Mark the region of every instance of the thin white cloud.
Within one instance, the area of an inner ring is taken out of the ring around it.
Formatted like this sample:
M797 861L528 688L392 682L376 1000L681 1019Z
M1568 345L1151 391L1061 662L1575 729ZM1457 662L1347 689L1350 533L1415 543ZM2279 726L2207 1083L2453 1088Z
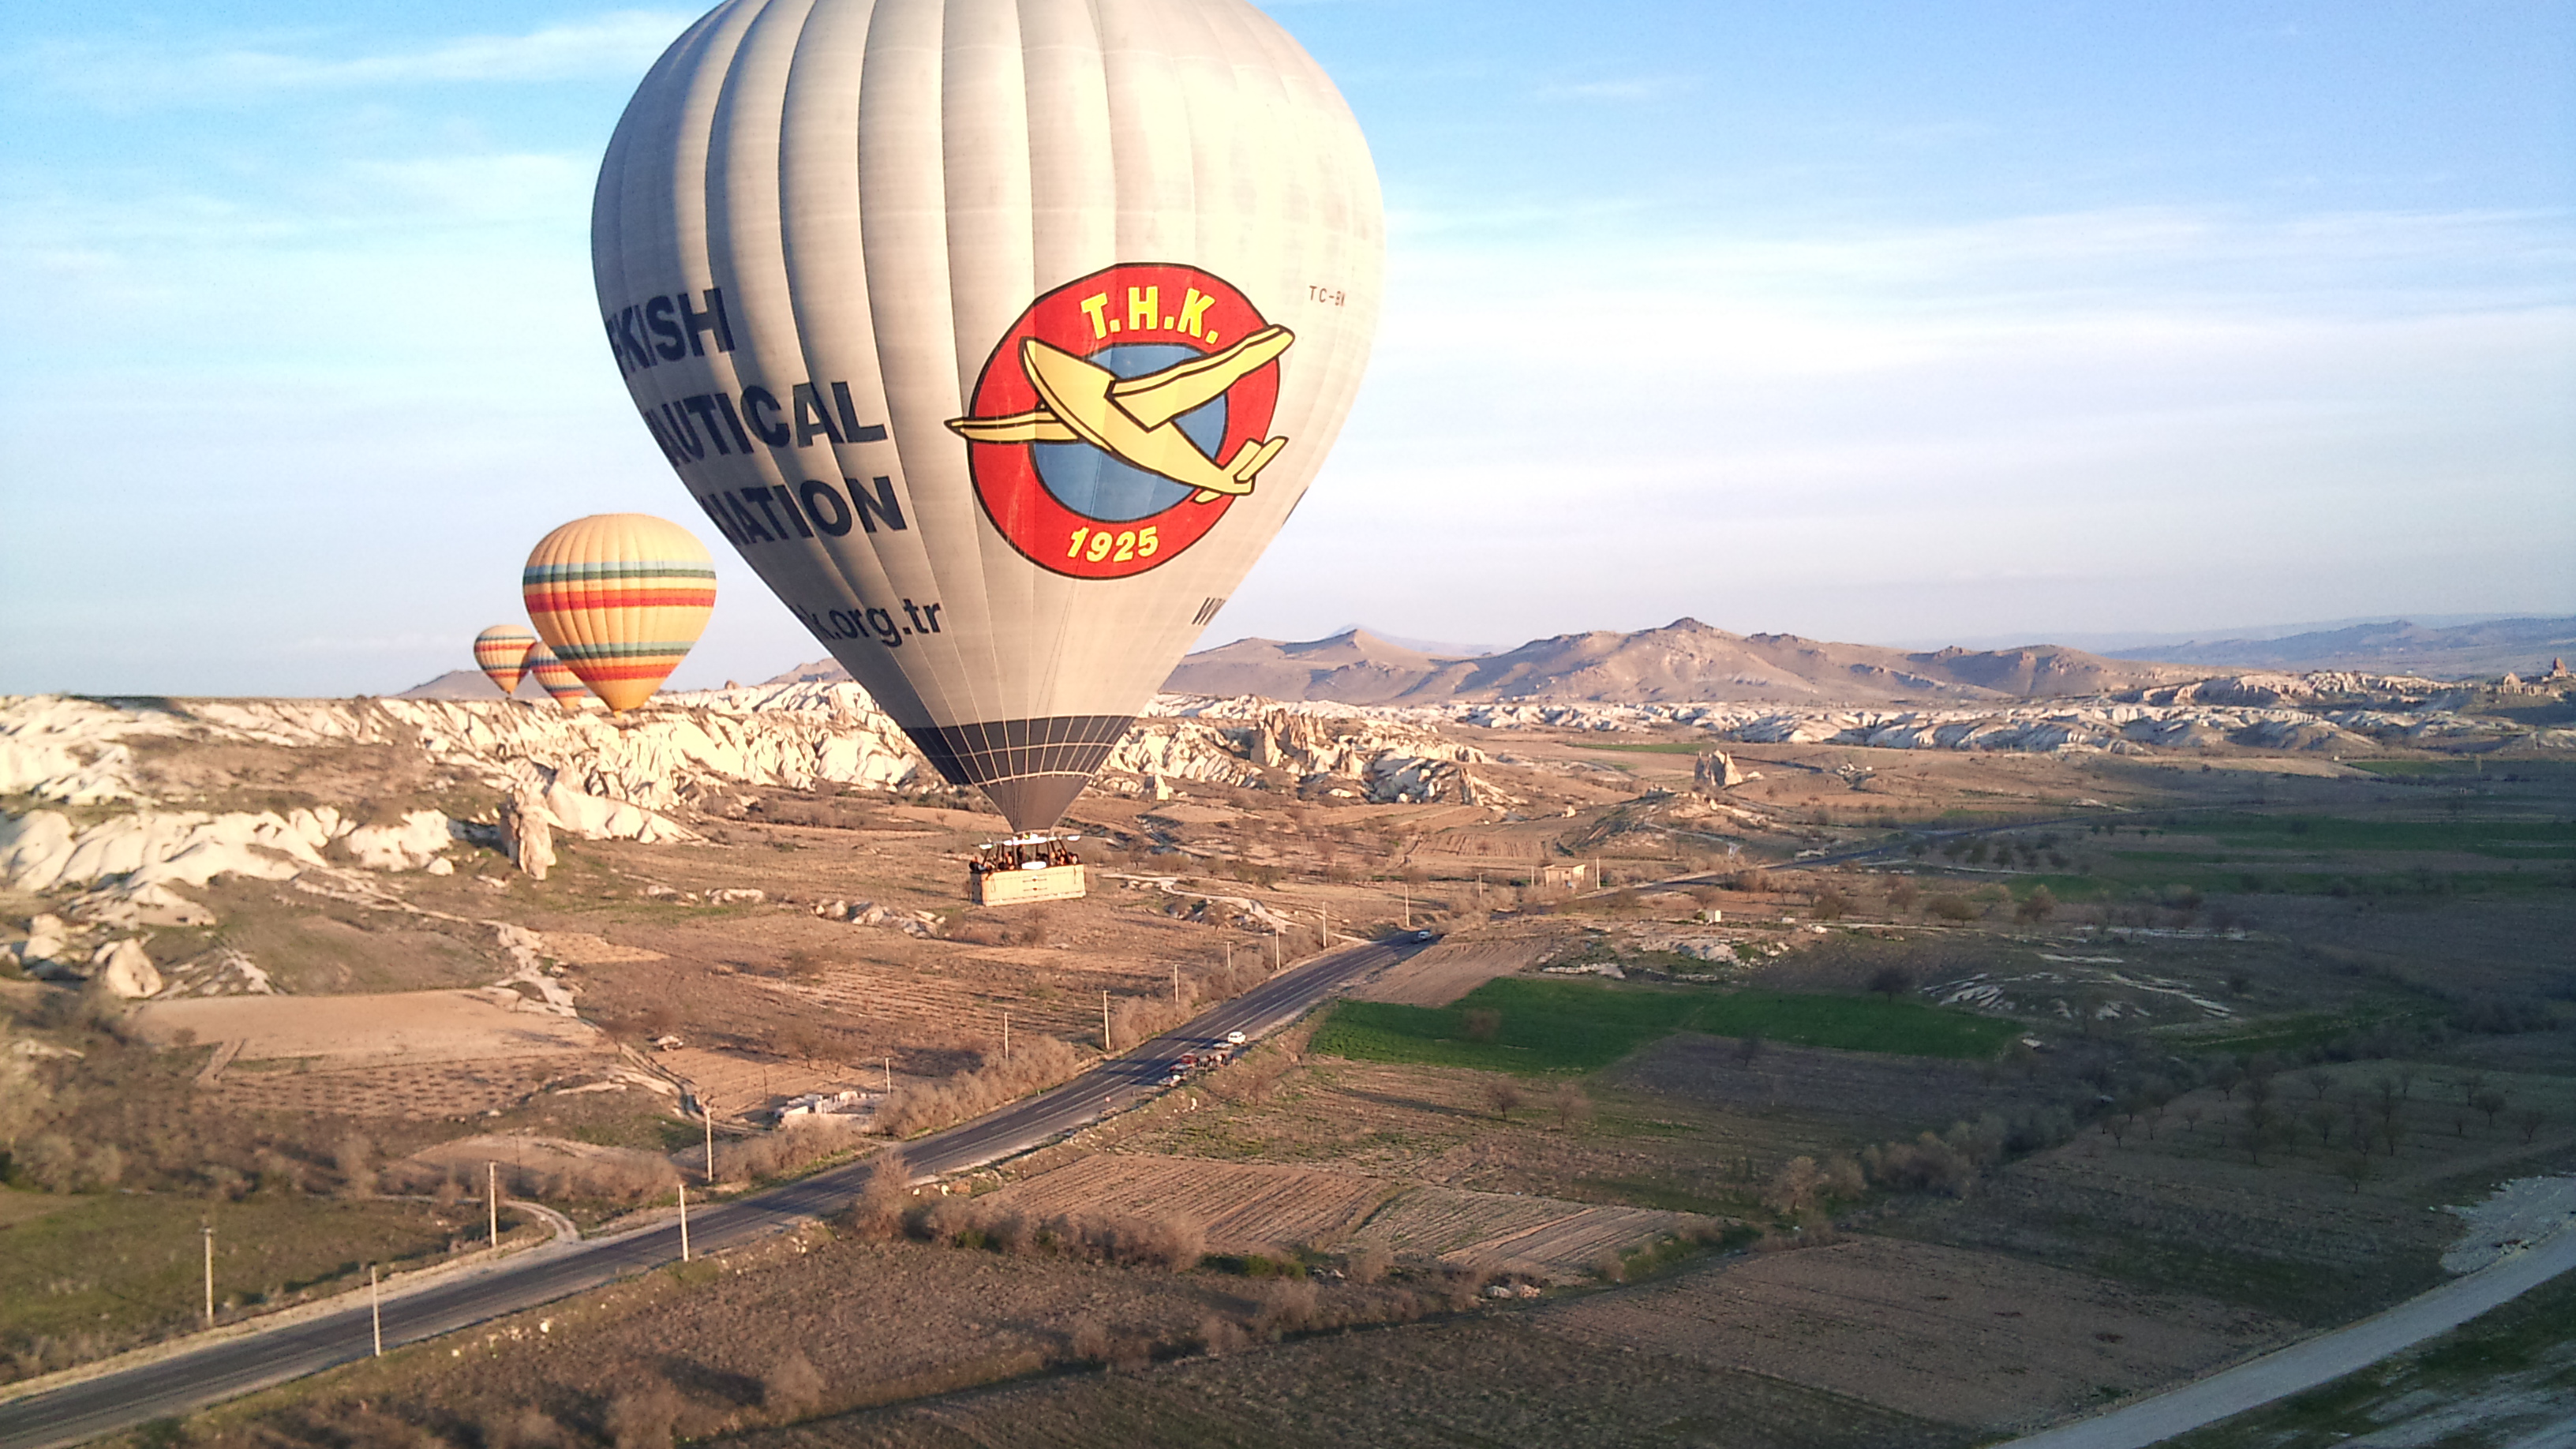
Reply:
M437 40L412 49L337 56L322 54L319 42L300 49L273 45L175 49L49 40L0 62L0 66L33 88L124 112L163 106L427 84L522 83L639 75L696 16L691 11L615 11L514 35L468 35Z
M1568 81L1545 83L1538 88L1538 97L1548 100L1630 102L1656 100L1690 88L1691 78L1682 76L1642 76L1574 82Z

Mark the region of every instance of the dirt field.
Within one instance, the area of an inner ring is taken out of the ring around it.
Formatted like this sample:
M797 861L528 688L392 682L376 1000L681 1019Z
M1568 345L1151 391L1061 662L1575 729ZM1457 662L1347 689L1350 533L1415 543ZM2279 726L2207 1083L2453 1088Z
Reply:
M191 1041L239 1043L237 1062L295 1058L339 1065L425 1059L445 1062L599 1053L608 1047L598 1030L587 1022L526 1008L516 992L484 990L415 992L352 996L238 996L150 1002L135 1012L136 1027L149 1040L166 1045L187 1032Z
M1748 1058L1743 1042L1686 1032L1657 1042L1600 1075L1604 1086L1746 1112L1769 1112L1786 1108L1850 1118L1861 1131L1899 1132L1908 1126L1942 1127L1987 1111L2007 1109L2029 1095L2023 1078L1948 1060L1764 1044Z
M2190 1374L2267 1345L2290 1331L2284 1322L2206 1300L2151 1293L1994 1254L1857 1237L1829 1247L1751 1257L1629 1292L1597 1295L1549 1309L1539 1318L1545 1329L1607 1348L1627 1346L1719 1367L1744 1370L1859 1399L1899 1413L1995 1432L2031 1427L2128 1390Z
M1356 999L1442 1007L1490 979L1533 967L1560 943L1550 936L1500 940L1443 941L1389 970L1352 993Z

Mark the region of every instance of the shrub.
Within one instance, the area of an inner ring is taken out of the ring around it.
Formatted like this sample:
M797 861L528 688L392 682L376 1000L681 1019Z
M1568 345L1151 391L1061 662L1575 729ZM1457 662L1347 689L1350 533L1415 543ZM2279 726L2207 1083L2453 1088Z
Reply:
M1977 919L1978 914L1976 907L1960 896L1953 894L1943 894L1931 897L1925 904L1925 913L1939 919L1959 924Z
M892 1136L907 1137L985 1113L1029 1093L1065 1080L1080 1071L1084 1059L1071 1045L1059 1039L1044 1036L1015 1039L1013 1052L1007 1062L988 1056L980 1068L936 1084L896 1091L881 1104L875 1118L878 1126Z
M674 1426L685 1406L677 1393L668 1383L655 1378L619 1391L610 1401L604 1424L616 1449L671 1449Z
M773 1413L785 1417L797 1416L819 1405L825 1389L823 1378L807 1356L800 1349L790 1349L785 1356L774 1362L762 1376L762 1404Z
M889 1150L876 1158L865 1187L844 1217L846 1228L863 1239L886 1240L899 1235L904 1214L911 1204L908 1166L899 1150Z

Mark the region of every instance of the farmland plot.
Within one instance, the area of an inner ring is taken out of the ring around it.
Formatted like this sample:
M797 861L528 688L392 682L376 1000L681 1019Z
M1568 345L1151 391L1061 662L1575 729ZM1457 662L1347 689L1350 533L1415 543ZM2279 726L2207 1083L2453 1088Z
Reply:
M1099 1154L1008 1188L986 1200L1037 1215L1100 1213L1145 1218L1176 1216L1203 1226L1210 1250L1222 1253L1274 1251L1284 1246L1372 1242L1404 1257L1484 1262L1535 1277L1566 1281L1587 1277L1601 1257L1647 1243L1692 1221L1682 1214L1574 1203L1551 1198L1424 1187L1323 1170L1142 1155Z
M1419 1188L1394 1200L1362 1226L1358 1236L1408 1256L1431 1256L1454 1262L1476 1262L1564 1283L1588 1278L1601 1259L1643 1245L1700 1219L1677 1213L1622 1207L1589 1206L1556 1199L1442 1188Z
M1371 1178L1307 1169L1123 1154L1100 1154L1013 1186L988 1200L1035 1215L1100 1213L1149 1219L1169 1215L1201 1224L1213 1252L1262 1252L1310 1242L1338 1242L1359 1226L1400 1185Z
M2290 1334L2282 1320L2197 1298L2154 1293L1994 1254L1858 1237L1835 1246L1751 1257L1634 1291L1588 1298L1548 1308L1537 1320L1546 1330L1599 1346L1628 1346L1716 1367L1747 1371L1853 1397L1900 1413L1994 1432L2032 1427L2119 1392L2191 1375Z

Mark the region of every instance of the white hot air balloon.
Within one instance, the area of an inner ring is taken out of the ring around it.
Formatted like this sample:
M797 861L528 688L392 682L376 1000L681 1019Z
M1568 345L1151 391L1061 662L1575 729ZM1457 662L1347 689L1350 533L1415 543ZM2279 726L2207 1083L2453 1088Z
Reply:
M1383 243L1378 183L1355 120L1321 69L1267 16L1236 0L734 0L692 25L643 80L611 142L594 202L593 264L608 340L648 428L714 526L955 783L980 785L1018 830L1051 825L1235 588L1314 479L1360 382L1379 306Z

